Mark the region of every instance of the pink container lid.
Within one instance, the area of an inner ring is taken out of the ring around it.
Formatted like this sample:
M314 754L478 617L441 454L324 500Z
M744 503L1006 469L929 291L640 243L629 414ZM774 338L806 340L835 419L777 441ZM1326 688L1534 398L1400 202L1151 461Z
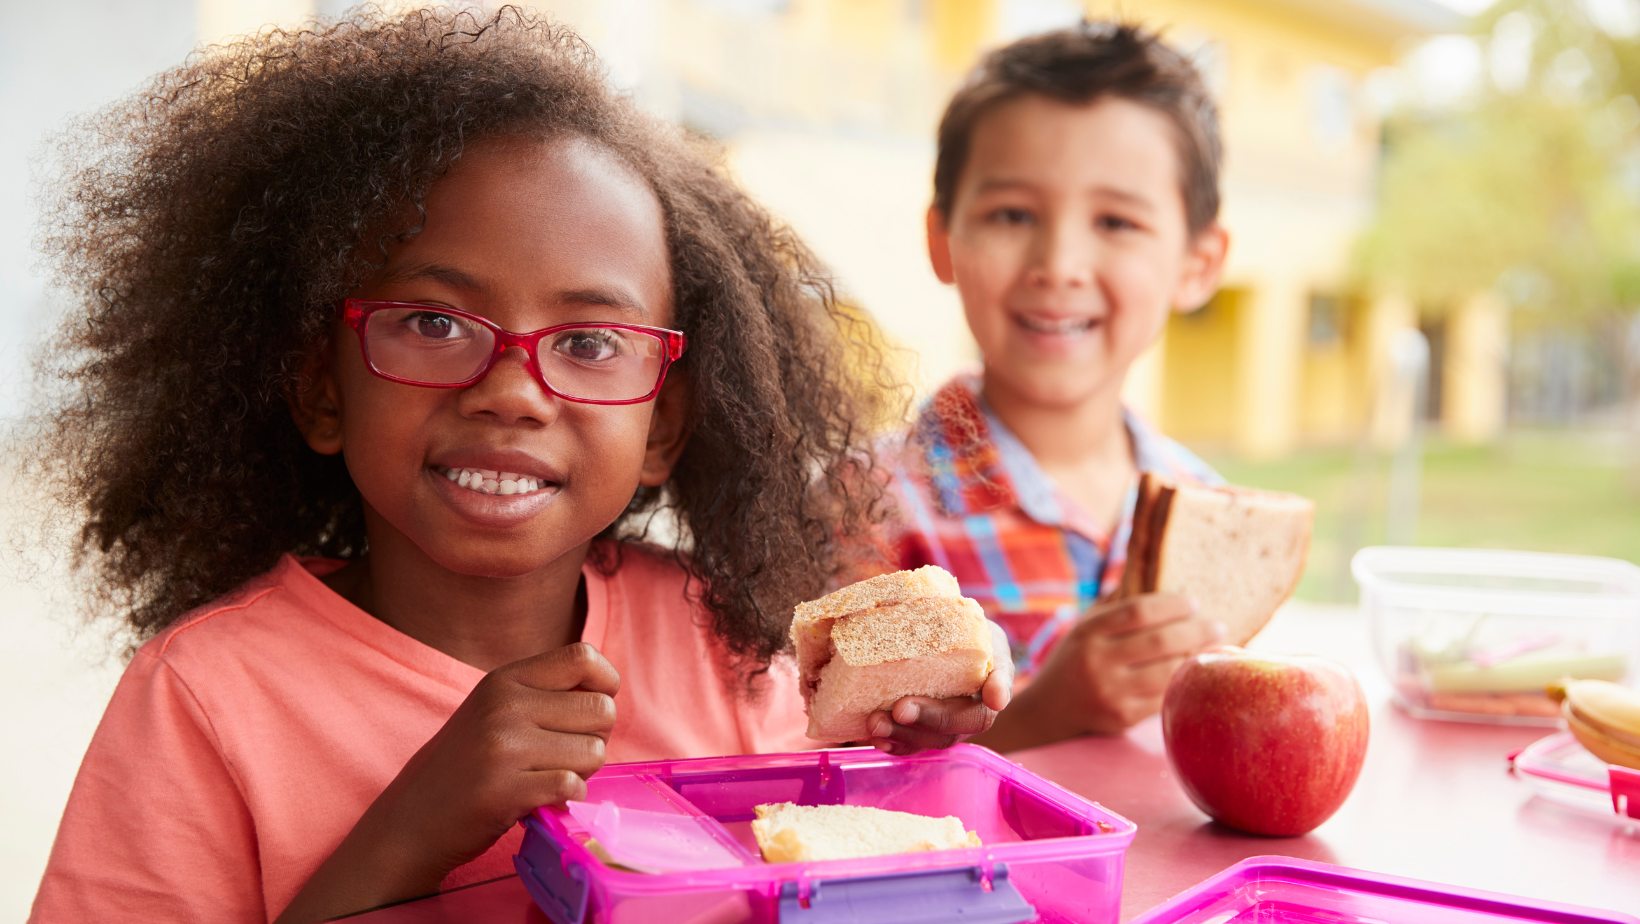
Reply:
M1509 756L1511 767L1517 777L1525 781L1538 795L1555 802L1605 814L1609 811L1617 815L1640 819L1640 771L1607 764L1585 750L1571 733L1563 731L1541 739Z
M1246 859L1132 920L1131 924L1384 924L1505 924L1516 921L1543 924L1640 924L1640 919L1631 915L1380 874L1335 865L1276 856L1263 856Z

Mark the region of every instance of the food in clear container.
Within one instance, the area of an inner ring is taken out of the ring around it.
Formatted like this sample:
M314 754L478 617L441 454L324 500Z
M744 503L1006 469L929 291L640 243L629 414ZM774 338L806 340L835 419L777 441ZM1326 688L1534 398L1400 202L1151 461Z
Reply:
M1616 559L1495 550L1377 547L1360 550L1351 564L1380 665L1392 683L1397 704L1415 717L1552 726L1560 723L1561 707L1545 694L1546 687L1564 677L1627 683L1640 648L1640 567Z
M1422 704L1433 710L1495 716L1514 716L1553 719L1560 715L1560 706L1545 693L1547 687L1564 677L1618 681L1628 673L1629 658L1625 652L1595 649L1587 639L1571 634L1545 631L1504 618L1490 618L1487 614L1427 614L1418 632L1401 646L1397 689L1404 701Z

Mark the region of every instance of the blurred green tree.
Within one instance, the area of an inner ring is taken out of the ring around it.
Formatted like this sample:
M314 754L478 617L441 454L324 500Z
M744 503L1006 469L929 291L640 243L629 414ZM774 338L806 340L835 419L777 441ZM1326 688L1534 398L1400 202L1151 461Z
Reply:
M1474 38L1483 53L1485 75L1461 104L1438 107L1405 104L1386 123L1379 212L1360 242L1356 267L1367 289L1400 291L1436 311L1473 292L1494 289L1515 307L1544 309L1539 320L1553 324L1585 324L1640 303L1640 48L1640 3L1635 0L1503 0L1476 20Z

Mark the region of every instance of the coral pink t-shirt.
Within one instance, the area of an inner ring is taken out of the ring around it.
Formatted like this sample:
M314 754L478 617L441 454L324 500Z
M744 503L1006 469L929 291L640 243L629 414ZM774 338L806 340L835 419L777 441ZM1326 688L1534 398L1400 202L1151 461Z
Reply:
M141 647L125 671L81 764L30 918L32 922L140 921L265 922L277 917L414 752L437 731L485 674L402 633L349 604L318 579L341 563L286 557L269 573L179 621ZM821 744L809 740L793 665L777 659L759 699L736 694L700 608L685 597L685 573L670 559L628 545L613 576L583 567L589 609L582 639L599 648L621 675L616 724L606 749L609 762L807 749ZM449 874L445 889L510 874L521 831L515 828L481 857Z

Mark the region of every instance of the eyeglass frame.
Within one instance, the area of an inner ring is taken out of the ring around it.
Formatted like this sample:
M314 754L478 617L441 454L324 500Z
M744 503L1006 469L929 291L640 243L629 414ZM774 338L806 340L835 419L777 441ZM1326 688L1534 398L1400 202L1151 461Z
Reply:
M341 302L341 321L357 333L362 358L371 373L386 380L420 387L439 388L462 388L477 384L491 372L507 349L516 346L524 350L532 375L547 393L571 402L602 405L628 405L649 402L659 394L671 365L681 358L687 346L687 337L681 332L665 328L610 322L579 322L557 325L525 333L512 332L479 315L446 306L412 302L347 298ZM490 330L496 336L491 355L479 371L466 380L454 383L429 383L392 375L379 369L370 357L365 330L370 315L387 308L410 308L434 311L470 320ZM576 397L564 394L547 381L539 363L537 345L545 337L558 332L590 327L632 331L656 337L663 345L662 363L652 390L644 396L631 399L607 400Z

